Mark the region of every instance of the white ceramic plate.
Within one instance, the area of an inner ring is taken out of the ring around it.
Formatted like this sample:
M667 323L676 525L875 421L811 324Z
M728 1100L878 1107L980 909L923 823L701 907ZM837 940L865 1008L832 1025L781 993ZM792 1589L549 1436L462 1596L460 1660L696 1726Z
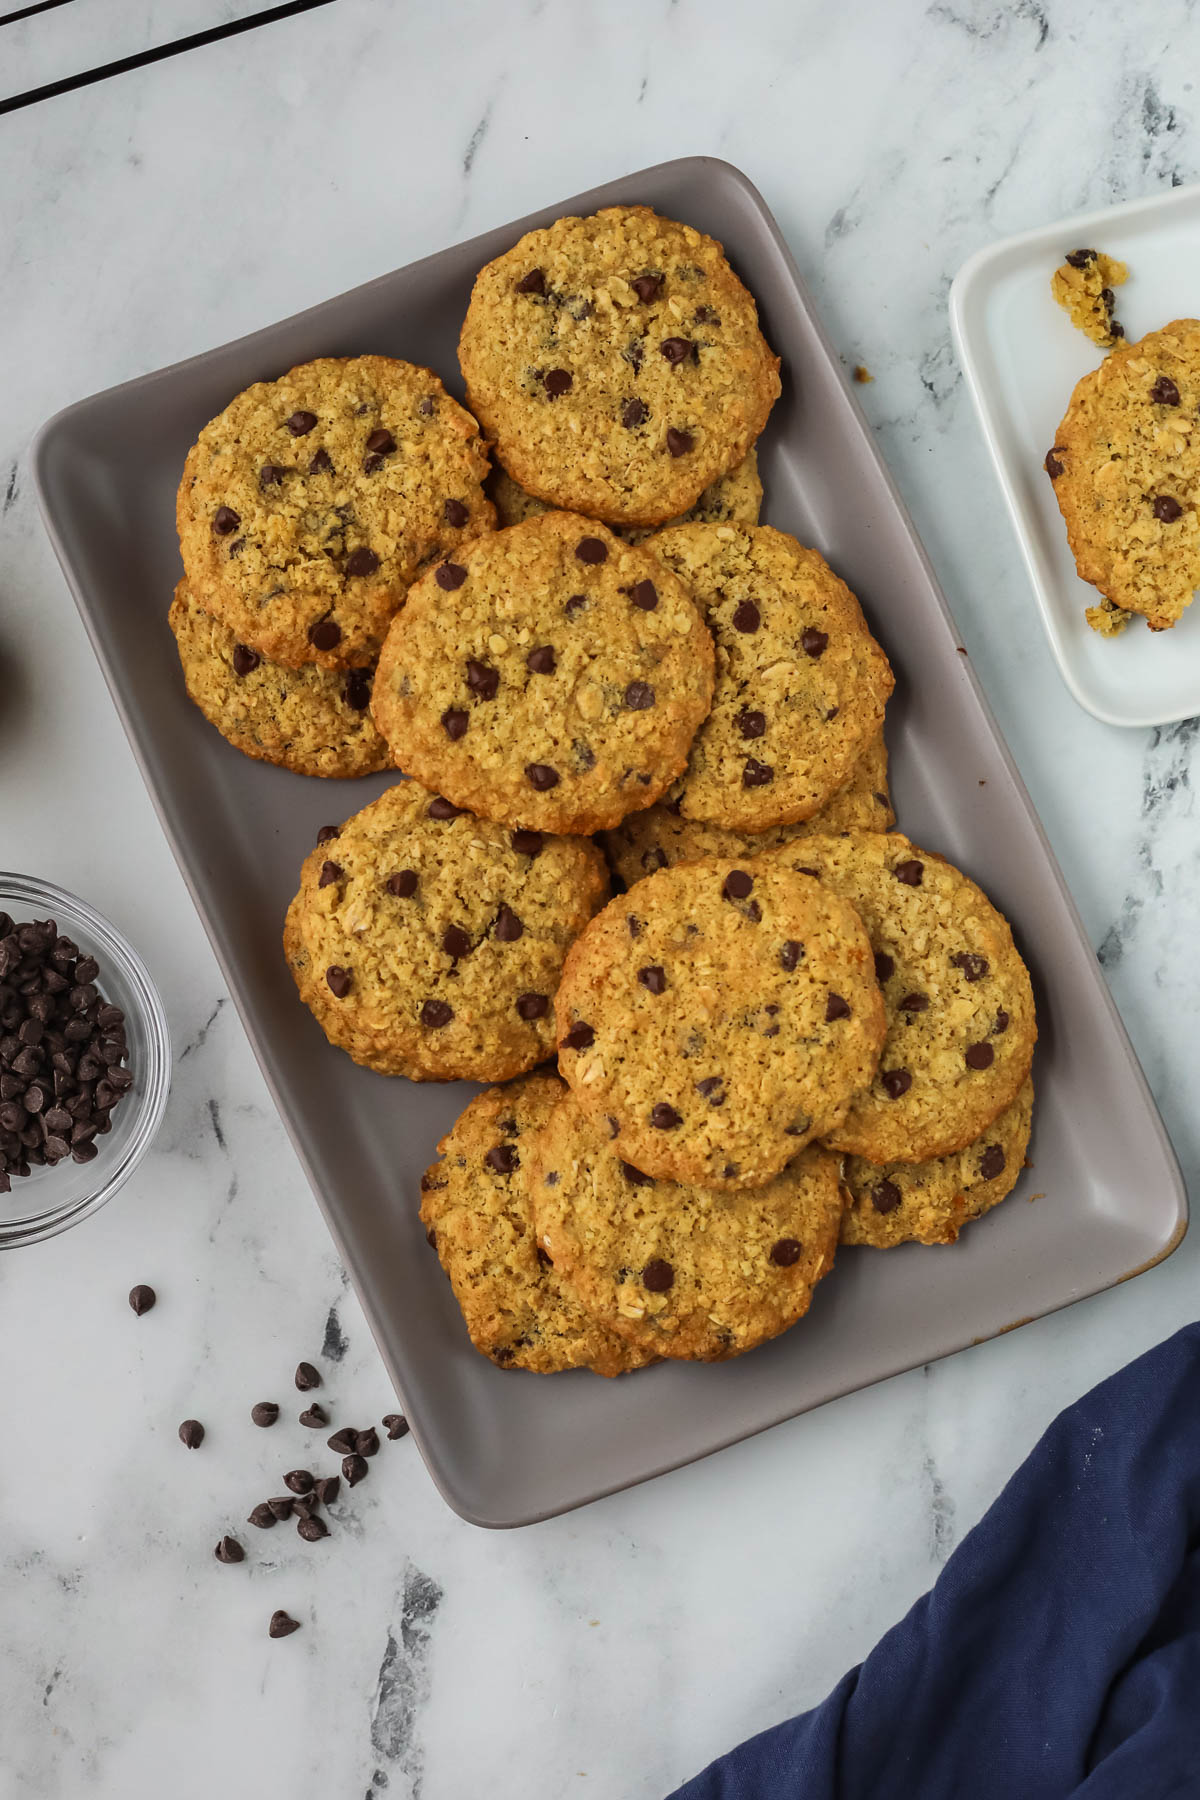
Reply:
M1155 634L1136 618L1119 638L1101 639L1086 623L1083 610L1100 598L1077 574L1044 462L1074 385L1104 354L1075 329L1050 295L1050 277L1068 250L1087 245L1129 263L1130 279L1117 293L1116 313L1131 340L1180 317L1200 316L1200 185L1083 215L1004 240L977 253L962 268L951 287L950 314L955 344L1016 531L1053 651L1066 684L1079 704L1106 723L1134 727L1157 726L1200 713L1200 605L1194 605L1172 631Z

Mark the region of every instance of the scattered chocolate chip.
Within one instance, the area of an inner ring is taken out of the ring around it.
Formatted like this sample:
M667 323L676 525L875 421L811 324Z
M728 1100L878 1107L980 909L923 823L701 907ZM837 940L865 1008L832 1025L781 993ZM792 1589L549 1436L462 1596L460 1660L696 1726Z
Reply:
M340 1488L340 1476L325 1476L317 1479L313 1490L316 1498L322 1504L326 1506L331 1504L337 1499Z
M544 1017L549 1009L549 996L539 993L527 992L519 995L516 1004L516 1009L523 1020L530 1022Z
M802 1246L796 1239L784 1237L776 1241L770 1252L770 1261L781 1267L791 1267L798 1261L802 1253Z
M356 1435L355 1450L358 1455L368 1458L375 1456L379 1449L379 1441L376 1429L372 1426L360 1431Z
M661 1130L675 1129L682 1124L682 1115L672 1106L665 1102L659 1102L652 1109L650 1115L650 1124L655 1128Z
M739 869L734 869L727 874L722 887L722 897L729 900L740 900L746 898L752 890L754 885L753 877L746 871Z
M903 884L914 887L921 885L923 877L923 863L916 859L907 859L896 866L893 871L895 878Z
M539 267L532 270L515 283L515 291L524 294L544 295L546 291L544 270Z
M562 369L552 369L546 373L543 379L543 385L546 392L551 398L557 398L569 391L574 383L570 372Z
M819 658L827 648L828 642L828 634L814 628L806 628L801 635L801 647L810 658Z
M981 1071L991 1066L994 1060L994 1049L990 1043L983 1041L968 1046L964 1059L968 1067L974 1070Z
M314 1542L329 1536L328 1527L320 1517L310 1514L299 1518L297 1525L297 1534L306 1541Z
M650 684L640 681L635 681L628 684L625 691L624 702L628 710L648 710L654 707L656 698L654 689Z
M988 973L989 963L986 957L973 953L962 952L953 954L950 958L951 963L959 968L969 982L976 982Z
M831 990L828 994L825 1015L826 1022L833 1022L839 1019L851 1016L851 1008L845 999Z
M464 736L468 728L469 720L469 714L463 709L451 708L442 713L441 720L442 726L448 738L452 741L458 741Z
M550 674L554 672L556 667L555 651L551 645L540 646L529 652L526 658L526 665L531 673L540 674Z
M300 1629L300 1624L283 1610L278 1610L272 1614L269 1625L269 1636L274 1639L285 1637Z
M301 1469L295 1469L286 1473L283 1479L286 1487L294 1494L301 1495L308 1494L312 1490L314 1483L314 1477L309 1471Z
M328 1415L320 1404L314 1403L298 1415L298 1422L307 1429L318 1429L328 1424Z
M738 604L732 616L732 624L737 631L748 634L756 632L761 625L761 615L759 607L752 600L744 600Z
M643 304L653 303L659 297L664 279L661 274L644 274L632 278L630 284Z
M1167 495L1157 495L1153 502L1153 511L1155 518L1161 522L1168 523L1175 522L1181 517L1183 509L1181 505L1174 497Z
M675 1277L672 1265L664 1259L654 1258L645 1265L642 1272L642 1283L649 1292L660 1293L667 1292L673 1285Z
M693 436L687 432L673 428L668 428L666 435L666 441L669 454L674 458L678 458L690 452L694 444Z
M599 565L606 561L608 554L607 546L602 538L588 536L579 540L576 546L575 555L578 560L589 566Z
M661 995L666 990L667 984L665 971L661 965L650 965L637 970L637 981L651 993L655 995Z
M369 1473L368 1464L362 1455L356 1452L352 1452L344 1457L341 1465L342 1475L347 1483L348 1487L352 1488L359 1484Z
M232 665L235 673L238 677L243 678L254 671L259 665L261 660L259 653L240 643L235 645L232 654Z
M764 735L766 724L765 714L761 711L744 709L737 716L735 723L742 738L750 740L757 739Z
M1081 269L1090 265L1097 258L1095 249L1083 248L1066 254L1065 260L1070 266Z
M795 969L803 953L803 945L795 940L787 940L781 947L779 955L780 964L785 971L790 972Z
M326 969L325 977L327 985L336 998L344 998L350 990L352 979L350 972L343 967L336 965L331 965Z
M274 1425L278 1419L280 1411L279 1405L271 1401L262 1401L253 1405L250 1416L254 1424L262 1428L266 1428Z
M289 1494L269 1498L266 1504L275 1522L284 1522L292 1516L296 1502L294 1496Z
M312 458L309 467L309 473L313 475L321 473L332 472L333 468L332 460L324 449L319 449Z
M442 796L435 796L431 801L427 810L428 816L441 821L447 821L459 817L465 809L456 806Z
M331 1435L327 1441L328 1447L338 1455L344 1455L352 1452L355 1446L356 1432L349 1428L343 1428Z
M255 1506L248 1518L248 1522L260 1529L266 1529L273 1528L277 1521L269 1505L265 1502Z
M626 590L632 603L641 610L649 611L656 610L658 603L658 595L654 583L647 578L633 585Z
M661 354L671 366L676 366L690 358L694 358L696 353L694 344L689 339L673 336L663 340L660 345Z
M524 773L531 786L538 791L546 791L558 785L560 778L559 774L552 766L539 763L526 764Z
M296 1368L294 1379L296 1388L303 1393L318 1388L322 1385L322 1379L320 1373L310 1362L301 1361Z
M563 1047L577 1051L584 1050L591 1047L595 1040L595 1030L588 1024L580 1020L569 1028L562 1041Z
M872 1206L876 1212L887 1215L899 1207L902 1197L899 1188L891 1181L884 1177L871 1191Z
M297 410L286 421L287 428L293 437L297 437L308 434L318 423L316 415L306 410Z
M308 640L313 647L321 651L329 652L333 650L341 640L342 634L340 626L331 619L324 619L310 626L307 633Z
M215 513L212 522L212 529L217 535L226 536L232 533L241 523L240 516L232 509L227 506L220 506Z
M203 1442L205 1435L204 1427L199 1421L192 1419L187 1419L179 1425L178 1435L180 1440L188 1449L195 1449Z
M452 1007L446 1002L436 999L427 999L422 1005L419 1017L423 1026L430 1029L441 1029L451 1022L454 1016Z
M403 1414L393 1413L384 1416L382 1421L389 1440L396 1441L407 1435L410 1429L408 1421Z
M216 1546L214 1551L215 1559L224 1564L238 1564L244 1560L245 1552L240 1543L230 1535L224 1535Z
M881 1085L888 1097L894 1100L898 1099L908 1092L912 1084L912 1075L907 1069L900 1068L882 1072L880 1078Z
M1167 376L1159 376L1155 381L1150 391L1150 399L1158 404L1176 406L1180 405L1180 395L1176 383Z
M495 936L498 941L509 943L519 940L524 931L523 921L507 904L501 903L497 914L494 928Z
M144 1284L138 1284L130 1290L128 1298L129 1305L136 1315L140 1316L152 1309L156 1302L157 1297L154 1288Z
M750 757L745 763L742 780L744 787L751 789L767 785L774 780L774 768Z

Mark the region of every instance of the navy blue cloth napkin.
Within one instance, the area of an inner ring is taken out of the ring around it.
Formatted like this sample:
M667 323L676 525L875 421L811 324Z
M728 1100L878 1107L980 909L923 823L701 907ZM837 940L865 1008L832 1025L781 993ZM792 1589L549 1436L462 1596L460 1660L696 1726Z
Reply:
M936 1584L819 1706L741 1745L677 1791L672 1800L1078 1800L1175 1800L1200 1796L1200 1325L1193 1324L1107 1380L1058 1417L981 1521L951 1557Z

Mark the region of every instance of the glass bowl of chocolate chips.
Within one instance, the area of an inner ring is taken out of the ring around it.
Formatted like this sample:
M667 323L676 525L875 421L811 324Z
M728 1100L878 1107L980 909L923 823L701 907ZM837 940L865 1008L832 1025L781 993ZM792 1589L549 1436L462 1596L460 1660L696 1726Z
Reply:
M163 1005L140 957L110 922L79 898L49 883L0 871L0 1250L55 1235L98 1210L126 1181L151 1143L162 1119L170 1082L170 1043Z

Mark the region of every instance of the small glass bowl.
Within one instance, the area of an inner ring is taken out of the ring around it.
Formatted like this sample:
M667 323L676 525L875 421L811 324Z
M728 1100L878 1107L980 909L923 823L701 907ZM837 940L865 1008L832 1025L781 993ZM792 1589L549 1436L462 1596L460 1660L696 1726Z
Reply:
M161 1123L170 1086L171 1053L167 1021L159 995L140 957L110 922L81 899L47 882L0 870L0 912L7 912L18 922L54 920L60 933L77 942L81 954L92 954L100 967L98 983L103 999L120 1007L125 1015L129 1067L135 1083L112 1110L112 1130L96 1139L99 1154L88 1164L66 1159L55 1167L34 1167L28 1177L12 1177L12 1192L0 1195L0 1250L30 1243L58 1234L99 1210L128 1179L151 1143Z

